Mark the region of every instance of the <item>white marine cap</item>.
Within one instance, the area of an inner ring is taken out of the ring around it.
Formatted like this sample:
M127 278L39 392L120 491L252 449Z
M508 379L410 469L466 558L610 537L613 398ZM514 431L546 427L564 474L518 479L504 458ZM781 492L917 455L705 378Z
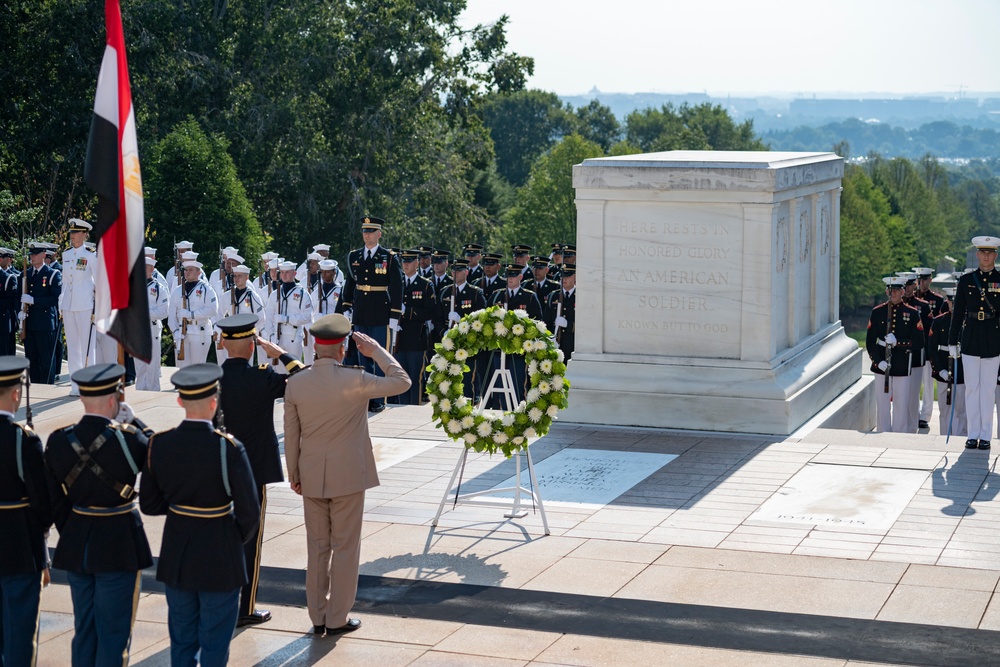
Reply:
M150 257L155 257L157 251L155 247L144 247L144 254Z
M238 264L242 264L245 261L243 257L238 254L234 253L232 254L227 256L227 260L233 260L237 261Z
M193 261L197 259L199 253L192 251L187 251L181 254L181 259L187 261Z
M294 262L289 261L285 261L280 263L278 267L280 271L293 271L297 268Z
M915 267L911 269L919 277L925 277L934 275L934 270L932 268L924 267Z
M279 261L277 257L274 258L268 261L267 266L268 269L275 269L279 268Z
M317 252L312 252L314 253L309 253L307 256L307 260L314 261L319 261L325 258Z
M913 281L917 280L917 274L913 272L901 271L903 272L897 272L897 276L904 279L906 282Z
M204 267L200 262L193 260L188 260L183 262L183 268L198 268L200 269Z
M324 259L319 262L319 269L322 271L331 271L337 269L337 261L328 259Z
M188 241L180 241L175 246L176 249L187 250L193 248L193 243Z
M233 273L248 274L250 273L250 268L243 264L239 264L232 269Z
M269 261L277 258L278 254L270 251L261 254L261 259L265 261Z
M145 260L146 265L150 265L155 266L156 262L154 258L146 255Z
M884 283L888 286L895 287L900 287L900 288L905 286L906 280L904 277L898 275L896 276L887 276L882 279Z
M329 252L330 248L330 244L317 244L313 246L313 252L317 252L321 250Z
M977 236L972 239L972 244L978 248L976 249L997 249L1000 245L1000 238L993 236Z

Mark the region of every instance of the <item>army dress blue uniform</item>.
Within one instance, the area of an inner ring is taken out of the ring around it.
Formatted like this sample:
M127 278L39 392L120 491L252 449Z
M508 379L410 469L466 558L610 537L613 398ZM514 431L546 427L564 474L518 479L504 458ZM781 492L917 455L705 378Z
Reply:
M570 361L575 347L575 302L576 290L575 285L572 290L567 291L561 288L549 294L546 302L545 321L549 330L556 333L557 344L564 354L565 361ZM556 330L555 322L557 315L567 319L567 325Z
M20 307L21 286L20 281L20 273L11 266L8 270L0 270L0 356L14 355L16 351L16 337L18 329L18 323L17 314ZM6 248L0 248L0 256L7 257L14 257L13 251Z
M247 359L230 357L222 364L219 399L229 433L244 445L258 495L260 520L256 537L246 542L244 548L248 579L241 592L238 624L245 625L263 622L270 618L269 613L256 611L256 598L260 569L260 556L266 509L266 485L285 481L278 440L274 427L274 402L284 397L288 378L306 366L288 354L283 354L278 359L288 374L277 373L269 362L253 366ZM224 338L228 340L256 334L254 314L242 314L221 320L218 324Z
M911 369L913 356L922 354L924 346L924 332L919 310L902 303L896 305L886 302L875 307L870 315L866 337L866 350L871 360L871 370L878 376L876 382L877 430L881 432L896 432L917 433L917 424L906 400L910 395ZM887 345L886 338L891 333L897 342ZM883 378L887 372L889 376L888 392ZM888 369L880 366L884 363L888 363ZM888 348L890 356L886 358Z
M60 534L53 560L53 568L67 571L73 603L75 632L72 642L72 661L74 666L121 664L128 662L130 641L135 619L142 570L153 565L153 558L137 507L136 478L147 460L147 434L131 425L116 423L106 416L86 413L78 424L54 431L49 437L45 453L54 520ZM96 388L110 380L116 384L124 382L125 367L115 364L103 364L83 369L72 375L83 396L101 396Z
M34 665L37 657L40 597L42 585L42 572L48 567L45 534L52 522L50 501L46 481L41 440L30 429L15 422L13 412L0 411L0 660L6 666ZM0 386L7 387L19 382L27 365L27 359L8 356L0 359Z
M140 490L140 505L143 512L152 515L166 515L156 577L166 585L172 665L193 665L200 649L200 664L206 667L225 665L228 660L229 646L237 618L240 588L248 582L243 544L255 537L259 522L259 505L253 476L245 449L236 439L216 429L207 421L185 419L178 427L155 435L150 441L148 458ZM171 379L176 385L184 371L214 368L222 376L218 365L200 364L177 371Z
M460 318L486 307L486 302L482 290L465 281L459 288L454 284L444 287L438 306L439 315L438 319L443 322L446 329L455 326L455 322L449 320L449 312L456 312ZM490 379L484 376L489 372L489 352L481 351L468 360L470 371L464 375L464 395L477 403L481 397L484 385ZM454 311L451 310L454 296Z
M61 359L56 359L57 338L59 327L58 303L62 285L61 273L44 264L38 270L29 264L27 271L27 293L34 301L28 306L25 326L26 336L24 343L25 354L31 363L29 371L31 382L43 384L54 384L58 369L61 365Z
M506 287L496 292L490 305L500 305L509 310L523 310L531 319L543 321L541 306L535 293L519 287L515 292ZM527 382L526 365L523 355L509 355L506 359L511 372L517 401L524 400ZM493 371L499 368L501 355L493 353L491 367ZM490 402L490 408L499 409L504 407L497 400L498 396L494 396ZM507 268L510 272L515 265L512 265ZM485 395L486 386L482 390Z
M398 396L400 405L419 405L423 397L423 385L422 380L424 369L428 363L430 334L428 323L432 325L437 313L435 292L427 278L415 274L412 278L404 277L404 285L403 296L405 308L401 318L394 356L407 373L411 381L410 388Z

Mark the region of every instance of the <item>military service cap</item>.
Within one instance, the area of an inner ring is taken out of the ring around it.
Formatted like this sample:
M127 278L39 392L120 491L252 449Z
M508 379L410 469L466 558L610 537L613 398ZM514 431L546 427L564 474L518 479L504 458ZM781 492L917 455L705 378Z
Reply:
M505 276L510 277L518 276L522 275L522 271L523 267L515 264L508 264L505 268Z
M575 275L576 271L576 264L563 264L561 267L561 274L563 277L567 276L571 276Z
M562 254L564 246L564 244L560 243L552 243L551 245L553 253L558 254Z
M576 254L576 246L573 244L563 244L563 253L564 257L575 256Z
M311 325L310 330L314 338L315 345L334 345L342 343L351 331L351 322L344 315L338 314L330 314L322 317Z
M361 226L361 230L382 230L385 221L379 218L367 216L363 220Z
M978 248L976 249L981 249L990 250L988 249L996 250L1000 245L1000 238L992 236L977 236L972 239L972 244Z
M420 257L428 257L433 255L436 250L433 246L421 246L417 249Z
M918 277L925 278L933 275L934 271L933 269L926 267L915 267L911 269Z
M253 336L257 333L256 326L259 316L254 313L244 313L223 318L216 324L221 331L223 339L241 339Z
M549 258L546 256L537 255L539 256L532 256L530 259L532 266L536 268L547 268L550 262Z
M13 258L15 255L15 251L11 249L4 247L0 247L0 258Z
M399 254L402 262L409 262L417 260L419 254L419 250L415 249L411 249L407 250L402 250Z
M19 385L23 379L24 373L28 368L30 364L27 358L10 355L8 356L0 356L0 387L9 387Z
M448 262L451 256L450 252L443 250L436 250L432 256L432 262L437 263Z
M463 259L459 259L452 262L451 267L453 272L458 271L468 271L469 265L467 261Z
M28 245L29 253L33 255L46 252L48 249L45 244L38 242L33 242Z
M485 253L481 261L481 264L486 265L494 265L499 264L502 259L503 259L503 255L496 253Z
M181 398L188 400L196 400L211 397L218 391L219 381L223 373L221 367L217 364L201 363L182 368L174 373L171 377L171 383L176 387Z
M69 232L90 232L93 228L91 224L78 218L69 218Z
M901 289L905 286L906 280L904 277L896 275L898 276L887 276L882 279L887 286L892 289Z
M518 244L516 245L511 245L511 249L512 253L516 256L527 255L531 253L534 247L527 245L522 245Z
M72 374L71 380L78 385L81 397L110 395L117 392L124 382L124 377L126 370L124 366L112 363L104 363L84 368Z
M903 271L904 272L897 272L897 275L905 281L905 285L916 281L917 275L916 273Z
M484 248L481 244L466 244L463 249L464 255L467 256L474 256L478 254L481 254Z

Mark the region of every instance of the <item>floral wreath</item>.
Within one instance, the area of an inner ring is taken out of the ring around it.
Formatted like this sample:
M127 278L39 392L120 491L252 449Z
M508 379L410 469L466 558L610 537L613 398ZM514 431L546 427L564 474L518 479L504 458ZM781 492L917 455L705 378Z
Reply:
M458 324L445 333L441 342L435 345L435 354L427 368L429 375L426 392L433 409L433 418L451 439L464 442L466 447L478 452L495 453L499 451L508 457L528 447L529 439L546 434L559 410L567 406L567 395L570 384L564 375L566 369L563 352L557 348L544 323L530 318L524 310L508 310L499 305L467 314ZM478 409L469 398L463 396L464 373L469 371L467 361L480 351L498 349L507 354L524 354L530 386L525 398L511 411L494 416L497 412Z

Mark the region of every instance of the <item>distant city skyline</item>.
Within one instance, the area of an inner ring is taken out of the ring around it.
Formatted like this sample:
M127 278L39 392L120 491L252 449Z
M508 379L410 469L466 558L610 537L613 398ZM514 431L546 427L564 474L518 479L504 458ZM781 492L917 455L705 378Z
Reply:
M490 23L507 13L509 50L535 58L535 72L527 85L563 95L582 95L594 88L606 93L676 93L705 92L712 96L911 95L977 96L1000 91L1000 41L994 35L1000 20L1000 3L995 0L806 0L708 0L699 3L634 0L557 2L553 0L469 0L462 24Z

